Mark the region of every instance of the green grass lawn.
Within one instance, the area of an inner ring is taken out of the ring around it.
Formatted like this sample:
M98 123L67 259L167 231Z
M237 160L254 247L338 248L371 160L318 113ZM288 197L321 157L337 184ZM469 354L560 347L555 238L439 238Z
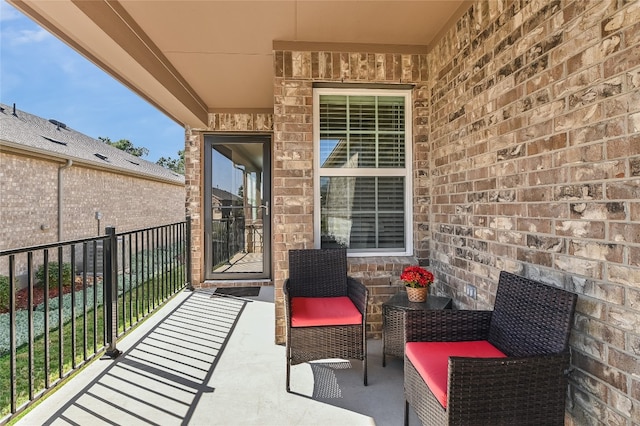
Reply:
M46 388L46 379L48 374L49 386L62 377L66 377L78 366L97 353L101 353L105 346L104 310L102 305L94 310L93 301L89 300L85 317L83 314L64 324L62 331L62 364L59 359L60 333L59 327L50 331L48 341L44 335L33 340L33 366L32 370L34 395ZM118 335L129 329L156 307L173 294L173 288L167 288L163 293L160 289L162 285L172 281L169 277L176 278L176 282L184 283L184 268L180 268L146 281L132 290L125 291L118 299ZM31 399L29 392L29 345L27 344L16 349L16 379L17 407ZM11 413L11 354L7 353L0 357L0 419ZM47 346L49 350L48 361L46 354Z

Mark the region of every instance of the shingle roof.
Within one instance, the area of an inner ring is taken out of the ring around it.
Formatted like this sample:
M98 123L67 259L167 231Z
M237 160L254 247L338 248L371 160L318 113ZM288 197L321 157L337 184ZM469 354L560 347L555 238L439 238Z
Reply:
M45 119L17 109L13 112L13 107L0 103L0 145L13 145L29 151L46 154L63 159L69 159L100 168L129 173L180 184L184 184L184 176L178 174L161 166L130 154L76 131L62 123L52 119Z

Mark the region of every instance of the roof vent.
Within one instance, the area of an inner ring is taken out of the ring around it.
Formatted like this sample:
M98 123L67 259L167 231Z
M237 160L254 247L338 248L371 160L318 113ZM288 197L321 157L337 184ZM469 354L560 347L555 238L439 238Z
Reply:
M61 141L45 136L42 135L40 136L49 141L58 144L67 146L66 145L68 144L65 142Z
M107 156L97 153L94 154L94 155L99 158L103 160L108 162L109 161Z
M48 121L57 126L57 130L64 129L68 128L66 124L61 122L54 119L48 119L50 120Z

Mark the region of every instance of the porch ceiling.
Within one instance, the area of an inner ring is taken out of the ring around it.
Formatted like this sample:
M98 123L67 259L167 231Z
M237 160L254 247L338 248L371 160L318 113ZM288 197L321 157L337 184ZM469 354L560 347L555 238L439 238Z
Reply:
M288 42L313 43L315 49L330 48L328 44L358 44L359 51L398 51L410 53L426 51L444 29L470 5L470 0L376 1L353 0L331 1L284 0L242 1L76 0L7 0L39 24L63 40L90 60L179 123L196 127L206 126L208 111L271 111L273 107L273 42L284 47Z

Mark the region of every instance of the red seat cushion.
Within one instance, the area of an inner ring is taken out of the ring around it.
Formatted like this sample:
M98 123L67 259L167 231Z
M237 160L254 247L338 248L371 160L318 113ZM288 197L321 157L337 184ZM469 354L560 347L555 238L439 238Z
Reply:
M349 297L345 296L339 297L320 297L316 298L298 297L291 298L291 327L327 326L340 325L356 325L362 323L362 316Z
M406 355L442 406L446 408L447 404L448 374L448 363L449 357L489 358L502 358L507 356L490 343L486 341L463 341L461 342L408 342L405 349Z

